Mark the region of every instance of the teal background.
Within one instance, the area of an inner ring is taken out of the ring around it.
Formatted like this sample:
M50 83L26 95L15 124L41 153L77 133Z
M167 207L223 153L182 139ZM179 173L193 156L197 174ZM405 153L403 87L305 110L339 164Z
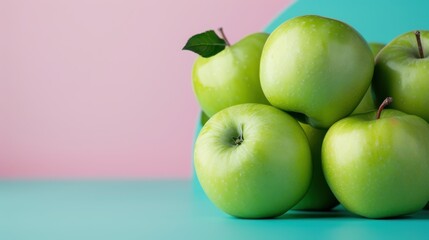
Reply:
M363 0L355 1L333 0L298 0L283 11L268 24L264 31L270 33L278 26L288 19L303 15L314 14L341 20L355 28L368 42L377 42L386 44L401 34L409 31L429 29L429 20L428 15L429 1L417 0L398 1L386 0ZM196 194L202 194L203 192L194 171L193 174L193 183ZM195 132L195 138L203 126L199 120Z
M414 215L395 219L377 220L365 219L352 215L340 208L330 212L305 212L291 211L278 218L262 220L249 220L233 218L220 211L204 198L193 196L190 180L140 181L57 181L0 181L0 239L5 240L141 240L174 239L186 240L195 239L207 240L274 239L329 239L333 240L370 239L428 239L427 230L429 226L429 211L422 211Z
M397 0L363 0L355 1L333 0L298 0L273 20L265 29L268 32L272 32L275 28L286 20L301 15L310 14L314 14L337 19L345 22L355 28L369 42L376 42L387 43L397 36L403 33L419 29L429 29L429 23L427 15L429 7L429 2L422 0L409 0L405 1Z

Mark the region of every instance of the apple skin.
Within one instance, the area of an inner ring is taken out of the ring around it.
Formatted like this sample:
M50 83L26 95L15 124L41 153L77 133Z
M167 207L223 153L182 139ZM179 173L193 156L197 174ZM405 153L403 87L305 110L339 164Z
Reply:
M311 153L305 133L296 120L286 113L271 106L260 104L243 104L230 107L219 112L209 119L202 129L196 141L194 152L194 164L197 176L206 195L218 208L233 216L241 218L266 218L275 217L283 214L294 206L305 194L310 184L312 172ZM233 142L240 134L241 128L244 141L238 145Z
M313 174L309 189L303 199L301 199L299 203L292 208L298 210L322 211L329 210L338 205L338 201L333 194L328 185L323 174L321 162L321 149L323 140L327 130L318 129L314 128L309 125L302 123L300 123L308 139L311 151L313 169L312 170Z
M374 57L378 56L377 55L385 45L386 44L375 42L368 43L370 48L372 53L373 53Z
M353 114L365 113L376 110L375 101L375 100L372 93L372 87L370 86L359 104L352 113Z
M364 113L372 111L377 110L377 107L375 103L375 98L373 95L372 87L370 86L359 104L352 113L353 114ZM369 43L369 46L374 56L375 57L378 53L385 45L381 43Z
M376 58L376 64L374 72L373 85L377 102L379 103L383 101L385 97L390 96L394 99L390 107L407 113L419 116L429 122L429 108L427 104L429 100L429 57L429 31L420 31L423 48L426 57L421 60L418 56L418 51L416 39L414 32L409 32L401 35L393 40L380 51Z
M318 128L327 128L340 119L349 115L358 105L371 83L374 65L374 58L368 45L359 33L348 25L337 20L311 15L295 17L287 21L274 30L268 38L262 53L260 75L262 89L269 102L274 106L291 113L301 121Z
M426 145L429 141L429 124L419 117L414 115L409 115L394 109L387 109L382 112L380 119L375 120L375 112L355 115L341 120L334 124L328 131L322 145L322 166L327 182L334 194L342 205L351 212L367 218L383 218L394 217L413 213L422 209L429 200L429 189L427 185L429 181L429 149Z
M260 59L263 47L268 36L266 33L255 33L244 38L235 44L228 46L221 52L209 58L198 57L193 66L192 77L194 92L201 107L208 117L212 116L217 112L227 107L244 103L256 103L269 104L262 91L260 84L259 71Z

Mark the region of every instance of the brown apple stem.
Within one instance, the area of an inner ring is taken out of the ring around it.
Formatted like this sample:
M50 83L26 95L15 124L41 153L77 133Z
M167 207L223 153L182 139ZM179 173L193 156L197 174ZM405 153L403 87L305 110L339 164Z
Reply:
M217 30L219 31L227 46L231 46L231 45L227 38L226 39L226 35L225 35L222 27L221 27Z
M419 54L419 56L420 58L424 58L423 48L422 46L420 34L420 31L415 31L415 35L416 37L417 43Z
M391 103L392 103L393 99L392 97L387 97L381 104L378 109L376 116L376 119L379 119L381 114L381 113L385 107Z

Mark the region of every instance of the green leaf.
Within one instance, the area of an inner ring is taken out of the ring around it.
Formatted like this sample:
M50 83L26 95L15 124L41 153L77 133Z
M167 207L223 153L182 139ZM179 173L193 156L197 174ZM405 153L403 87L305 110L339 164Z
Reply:
M225 49L226 44L225 40L219 37L213 30L211 30L192 36L186 43L182 50L189 50L194 52L198 54L203 57L207 58L215 55Z

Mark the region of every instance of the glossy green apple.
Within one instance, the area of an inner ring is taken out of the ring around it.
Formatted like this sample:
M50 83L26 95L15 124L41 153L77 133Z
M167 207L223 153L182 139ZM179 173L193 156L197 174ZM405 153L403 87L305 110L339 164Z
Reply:
M228 46L221 52L211 57L206 58L199 56L194 64L192 73L193 87L195 93L198 101L203 111L210 117L219 111L227 107L244 103L258 103L269 104L262 91L260 84L259 69L261 53L268 34L264 33L255 33L244 38L235 44Z
M350 114L357 106L370 85L374 66L373 55L368 45L358 32L348 25L336 20L318 16L311 15L293 18L287 21L274 30L270 35L264 47L261 58L261 66L260 75L262 89L270 103L274 106L292 113L302 121L319 128L327 128L340 119Z
M208 198L219 208L230 215L242 218L262 218L275 217L281 215L294 206L305 194L310 183L312 173L311 154L306 135L296 120L286 113L271 106L260 104L241 104L222 110L209 119L202 129L196 141L194 153L194 165L198 179Z
M373 97L372 87L370 86L359 104L352 113L352 114L363 113L376 110L377 109L374 96ZM378 53L385 45L380 43L369 43L369 46L374 56L375 57Z
M417 115L429 122L429 106L428 108L429 99L429 31L421 31L421 40L424 56L424 58L420 58L415 34L414 32L409 32L399 36L392 41L381 50L376 59L376 64L374 72L373 87L376 96L377 102L381 102L386 96L390 96L395 99L391 107L407 113Z
M429 149L427 145L429 141L429 124L419 117L414 115L409 115L394 109L387 109L382 112L380 119L375 119L376 112L354 115L336 122L327 132L322 147L322 166L327 181L334 194L344 207L355 214L369 218L382 218L399 216L413 213L422 209L429 200Z
M299 203L293 207L293 209L300 210L313 210L317 211L328 210L339 204L329 187L327 183L323 174L321 163L321 148L324 137L326 133L326 130L318 129L312 127L306 124L300 123L308 139L311 151L313 171L312 179L308 190L306 194L303 199L301 199Z

